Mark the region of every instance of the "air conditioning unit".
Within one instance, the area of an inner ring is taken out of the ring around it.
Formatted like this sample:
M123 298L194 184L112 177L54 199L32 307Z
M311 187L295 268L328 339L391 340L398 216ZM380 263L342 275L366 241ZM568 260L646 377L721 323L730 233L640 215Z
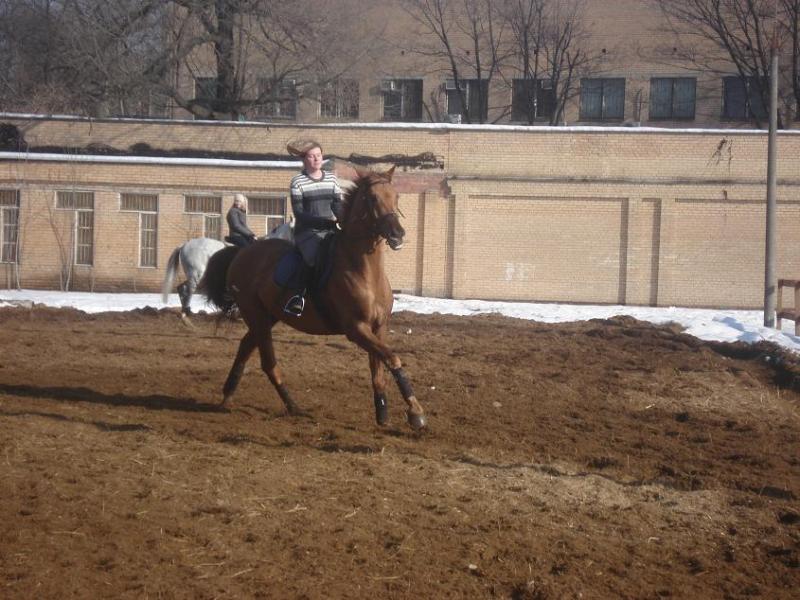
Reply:
M455 81L454 79L446 79L445 84L445 90L457 90L456 86Z
M551 79L542 79L541 81L540 79L541 85L541 89L546 90L553 89L553 83Z
M381 92L393 92L398 90L398 83L394 80L386 79L381 81Z
M452 124L461 124L462 122L462 115L460 114L448 114L448 122Z

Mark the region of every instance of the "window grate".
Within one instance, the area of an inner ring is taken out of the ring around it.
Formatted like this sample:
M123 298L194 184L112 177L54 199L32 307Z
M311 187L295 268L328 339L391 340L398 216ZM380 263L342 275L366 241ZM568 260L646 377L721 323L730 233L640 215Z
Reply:
M19 190L0 190L0 206L7 207L19 207Z
M276 216L285 216L286 212L286 196L248 196L248 213L253 215Z
M210 214L219 215L222 213L222 196L195 195L185 195L184 213Z
M222 218L218 215L207 215L204 216L204 233L205 237L221 240L222 238Z
M76 213L76 243L75 264L91 266L93 263L93 222L94 212L86 210L78 210Z
M157 267L157 235L158 217L157 213L147 212L140 212L140 266L145 267Z
M158 213L158 195L154 194L126 193L120 194L120 211L132 211Z
M56 209L68 209L94 210L94 192L61 191L57 191L56 196Z

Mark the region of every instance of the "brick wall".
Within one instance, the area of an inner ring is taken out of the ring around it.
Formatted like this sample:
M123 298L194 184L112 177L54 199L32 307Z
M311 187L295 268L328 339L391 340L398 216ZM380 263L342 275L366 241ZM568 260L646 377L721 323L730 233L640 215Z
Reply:
M398 171L395 177L408 236L402 252L387 252L387 265L394 289L431 296L541 301L732 307L756 307L763 303L766 143L766 132L716 130L582 129L423 127L274 126L115 122L89 124L80 120L18 119L30 135L52 144L104 143L123 146L143 141L163 146L280 153L286 141L301 136L317 137L332 153L374 155L436 153L444 169ZM0 187L21 190L19 283L24 287L58 288L64 278L58 240L70 248L73 215L54 209L57 189L95 191L95 261L93 267L75 267L69 274L74 289L158 291L170 252L188 238L202 234L202 217L183 213L184 193L211 193L223 196L223 216L237 193L285 193L298 163L226 163L150 164L142 162L85 162L67 157L45 161L0 154ZM778 199L778 277L800 277L800 133L783 131L779 136ZM159 194L158 267L139 267L139 214L119 211L119 193L140 191ZM17 276L10 265L2 265L0 285L13 286ZM257 233L265 233L264 218L248 218ZM335 165L342 178L352 172L339 160Z

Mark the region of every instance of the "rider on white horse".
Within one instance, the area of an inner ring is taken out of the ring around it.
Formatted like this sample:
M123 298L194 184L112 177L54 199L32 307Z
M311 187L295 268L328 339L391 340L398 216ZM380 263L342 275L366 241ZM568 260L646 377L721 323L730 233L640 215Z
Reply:
M237 193L234 198L234 204L228 212L226 218L230 231L230 235L226 237L226 241L240 247L245 247L252 243L256 237L254 233L249 228L246 221L247 203L247 197L240 193Z

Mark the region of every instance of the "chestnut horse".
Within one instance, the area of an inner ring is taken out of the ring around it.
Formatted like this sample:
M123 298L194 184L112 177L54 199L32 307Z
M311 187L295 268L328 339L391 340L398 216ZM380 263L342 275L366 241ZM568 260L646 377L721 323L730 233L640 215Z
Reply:
M385 426L389 417L385 394L385 365L393 376L407 405L407 421L413 429L422 429L427 425L424 411L416 398L398 357L386 343L386 335L393 302L392 290L384 270L383 241L393 250L400 250L405 232L399 221L398 195L391 183L394 168L384 173L357 170L358 178L353 188L347 192L333 251L331 277L318 295L321 307L309 300L300 318L284 313L283 308L291 292L274 282L274 273L280 259L293 248L288 242L271 239L257 241L246 248L227 247L212 256L199 287L210 302L227 314L237 307L248 329L241 341L235 359L223 388L223 406L231 400L244 371L245 363L257 346L260 354L261 366L291 415L303 414L290 395L276 363L271 331L276 322L282 321L300 331L320 335L343 334L368 353L377 423Z

